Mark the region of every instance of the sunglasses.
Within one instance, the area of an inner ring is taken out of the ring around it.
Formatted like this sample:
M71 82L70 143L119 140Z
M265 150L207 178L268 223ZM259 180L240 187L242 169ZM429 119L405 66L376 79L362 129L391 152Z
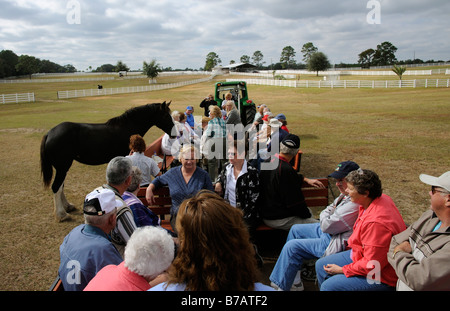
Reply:
M445 195L449 195L450 194L448 191L440 190L439 188L438 190L436 186L432 186L431 188L431 192L433 195L437 192L445 194Z

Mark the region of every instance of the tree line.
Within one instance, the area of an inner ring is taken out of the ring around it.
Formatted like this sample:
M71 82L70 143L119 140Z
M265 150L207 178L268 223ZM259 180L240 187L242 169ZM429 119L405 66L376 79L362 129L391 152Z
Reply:
M29 75L31 79L31 74L40 73L71 73L76 72L76 68L72 65L69 64L62 66L53 62L44 59L42 60L33 56L27 55L22 55L18 56L17 54L10 50L2 50L0 53L0 78L15 76L20 76Z
M247 55L242 55L238 60L243 63L249 63L255 65L257 69L262 70L300 69L306 69L317 72L331 68L327 55L319 51L317 47L311 42L307 42L302 47L301 52L303 56L302 62L295 62L296 52L292 46L287 46L282 49L279 61L268 64L263 60L264 56L261 51L255 51L251 57ZM376 48L370 48L363 51L359 54L357 63L349 64L344 63L334 64L339 68L347 68L356 67L369 68L373 66L400 65L426 63L445 62L441 60L436 61L431 59L426 61L419 59L398 61L395 55L397 48L390 42L386 41L377 45ZM209 71L213 68L222 63L219 55L214 52L210 52L206 57L204 70ZM236 60L231 60L230 64L236 63Z
M322 52L311 42L307 42L301 47L302 58L302 62L296 62L296 50L291 46L286 46L282 49L279 61L267 63L264 59L263 53L259 50L255 51L252 56L246 55L242 55L239 59L240 62L247 63L255 65L258 70L304 69L315 72L324 71L331 67L328 57ZM0 78L15 76L31 75L37 73L72 73L78 71L73 65L69 64L62 66L48 60L42 60L33 56L27 55L21 55L19 56L10 50L2 50L0 53ZM356 67L369 68L373 66L398 65L425 63L434 63L434 60L429 60L425 62L420 59L402 61L398 61L395 55L397 48L390 42L386 41L379 44L374 48L367 49L358 54L358 63L350 64L341 63L334 65L340 68L347 68ZM162 71L193 70L189 68L183 69L172 69L172 67L164 68L153 59L150 63L143 61L143 72L149 77L154 78ZM95 72L125 72L130 71L130 68L120 60L115 65L109 64L104 64L93 70L91 65L85 70ZM218 54L214 52L207 53L204 67L198 70L210 71L222 62ZM236 63L236 61L231 59L230 64ZM438 62L444 62L440 60Z

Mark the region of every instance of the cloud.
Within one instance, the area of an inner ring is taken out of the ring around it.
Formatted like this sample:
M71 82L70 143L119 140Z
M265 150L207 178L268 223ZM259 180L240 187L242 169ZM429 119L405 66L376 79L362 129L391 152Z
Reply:
M114 64L120 59L132 69L141 69L143 61L155 59L165 67L180 68L198 68L203 66L207 54L212 51L217 53L225 65L231 60L238 61L242 55L252 56L257 49L263 53L266 64L279 61L282 49L288 45L294 47L299 62L302 58L300 49L305 42L312 42L335 63L344 62L355 63L359 53L368 48L374 48L382 42L389 41L398 47L397 59L413 58L413 54L422 59L449 60L450 4L447 0L380 0L381 24L372 25L367 23L367 14L371 11L367 6L368 0L320 0L316 1L296 0L225 1L191 0L178 1L174 0L146 1L100 0L95 1L81 0L1 0L0 21L0 49L11 49L18 55L26 54L53 61L62 65L72 64L79 70L85 70L88 66L97 67L106 63ZM79 3L80 24L68 23L67 17L73 8L72 3Z

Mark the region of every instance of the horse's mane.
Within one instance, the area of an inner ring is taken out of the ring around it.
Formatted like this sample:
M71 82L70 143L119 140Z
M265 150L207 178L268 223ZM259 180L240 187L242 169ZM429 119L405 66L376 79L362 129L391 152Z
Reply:
M111 118L105 123L110 126L115 126L120 125L132 118L135 119L136 116L143 116L142 114L144 110L151 109L156 109L161 104L148 104L144 105L131 108L125 111L122 115L115 117Z

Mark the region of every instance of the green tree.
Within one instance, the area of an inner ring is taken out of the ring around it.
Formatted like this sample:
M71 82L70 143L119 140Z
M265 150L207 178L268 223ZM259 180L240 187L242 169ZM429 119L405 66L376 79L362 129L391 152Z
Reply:
M214 52L210 52L206 57L206 60L204 70L206 71L210 71L216 66L222 62L218 55Z
M19 56L14 53L13 51L9 50L2 50L0 53L0 68L1 66L0 74L0 78L2 78L16 75L16 68L15 68L18 62Z
M247 55L242 55L240 58L240 62L243 63L250 63L250 57Z
M40 72L39 71L40 65L40 61L39 59L32 56L26 55L22 55L18 58L18 62L15 67L16 70L19 75L29 75L31 80L31 78L32 74Z
M116 65L115 68L115 72L125 71L128 72L130 70L128 66L120 60L119 60Z
M307 64L312 54L316 53L318 50L318 48L314 46L315 45L311 42L308 42L304 44L301 50L301 51L303 55L303 61Z
M386 41L378 45L374 55L373 60L374 65L380 66L391 65L397 62L397 60L395 56L395 52L397 51L397 47L396 47L391 43Z
M406 70L406 66L400 66L394 65L392 69L393 72L396 73L400 80L402 80L402 76L403 74Z
M293 67L295 64L295 57L296 53L293 47L291 46L288 46L284 47L281 54L280 61L281 62L284 69Z
M104 64L99 67L96 67L98 68L92 71L96 72L114 72L115 66L111 64Z
M374 50L370 48L362 52L358 55L358 62L361 66L363 68L370 68L371 63L372 65L372 60L375 54L375 50Z
M253 63L259 68L262 67L265 62L262 61L264 57L261 51L258 50L254 52L252 58Z
M152 79L152 81L155 79L162 70L160 64L157 63L155 59L154 59L149 63L148 64L145 60L143 63L143 71L147 76L148 77Z
M326 70L331 67L331 65L327 57L324 53L320 52L316 52L310 56L308 63L307 62L307 67L309 71L316 71L316 76L318 76L318 72Z

